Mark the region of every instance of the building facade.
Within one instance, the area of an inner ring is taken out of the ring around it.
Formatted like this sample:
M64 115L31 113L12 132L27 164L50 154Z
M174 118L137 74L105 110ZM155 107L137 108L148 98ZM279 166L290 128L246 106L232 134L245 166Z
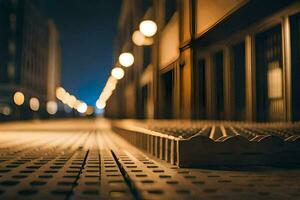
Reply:
M53 67L56 63L55 59L61 59L53 55L56 50L53 46L59 44L52 44L55 37L55 28L53 23L48 23L48 19L44 17L38 5L38 2L33 0L2 0L0 3L0 27L1 31L0 36L0 103L1 117L4 119L29 119L33 117L42 116L46 116L46 106L47 98L54 93L53 87L48 83L54 81L53 76L59 75L51 72L58 71L59 66L58 64L54 70ZM25 100L23 104L19 106L15 106L13 99L14 95L18 90L24 94ZM37 98L39 102L38 111L31 111L29 103L31 97ZM2 113L3 109L10 112Z
M131 51L135 57L135 65L125 70L125 78L121 80L107 106L106 113L107 117L144 118L171 118L255 121L295 121L300 119L300 105L299 101L300 93L300 42L300 2L292 0L261 1L257 0L227 0L223 1L213 0L155 0L151 1L131 0L124 0L119 21L119 33L116 40L116 58L122 51ZM156 22L158 31L151 46L135 46L131 39L132 34L138 27L140 22L145 19L150 19Z
M48 52L48 61L47 82L47 101L56 101L56 90L61 84L60 85L61 74L60 76L61 70L61 52L60 39L60 35L58 30L53 20L49 20L48 23L49 40L48 45L49 43Z

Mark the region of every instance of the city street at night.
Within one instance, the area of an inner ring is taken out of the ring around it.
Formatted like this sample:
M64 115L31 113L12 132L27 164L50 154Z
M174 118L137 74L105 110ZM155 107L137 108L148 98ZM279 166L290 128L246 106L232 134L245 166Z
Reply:
M147 153L139 150L122 139L110 129L110 121L102 119L95 120L75 120L16 122L0 125L0 199L10 200L15 199L126 199L235 199L296 199L300 197L299 189L300 169L290 169L269 167L237 168L225 168L221 169L211 168L181 168L158 159Z
M85 0L0 0L0 200L97 200L102 199L139 200L300 200L300 0Z

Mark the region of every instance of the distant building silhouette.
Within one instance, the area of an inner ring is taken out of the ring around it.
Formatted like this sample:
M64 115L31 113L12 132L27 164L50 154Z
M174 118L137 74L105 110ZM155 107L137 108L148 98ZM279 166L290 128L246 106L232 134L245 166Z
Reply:
M48 22L48 19L44 17L39 8L36 1L30 0L2 0L0 3L0 81L0 111L2 119L29 119L36 116L46 116L45 106L48 99L53 99L54 88L58 83L60 67L60 51L54 52L59 49L58 33L53 22ZM22 92L25 97L24 105L16 106L13 100L14 94L18 91ZM38 111L34 112L30 109L29 102L32 97L39 99L39 107ZM3 109L10 112L3 113Z
M224 1L210 0L148 0L123 0L119 21L115 55L117 64L117 59L121 52L130 51L135 55L135 62L133 66L125 69L125 77L118 83L117 88L107 103L106 110L106 116L110 117L131 118L176 118L199 119L258 121L285 121L300 120L300 42L300 2L291 0L248 0L228 0ZM151 46L137 46L132 41L133 32L139 29L139 23L146 18L155 21L159 29Z

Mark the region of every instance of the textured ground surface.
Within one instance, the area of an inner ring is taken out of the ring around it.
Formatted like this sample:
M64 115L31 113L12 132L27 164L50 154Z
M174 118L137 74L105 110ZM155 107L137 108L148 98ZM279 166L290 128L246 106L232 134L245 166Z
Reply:
M15 123L0 125L0 199L96 199L231 199L300 199L300 169L267 168L245 169L182 169L148 155L132 146L111 131L108 122L103 120L79 120L39 122Z

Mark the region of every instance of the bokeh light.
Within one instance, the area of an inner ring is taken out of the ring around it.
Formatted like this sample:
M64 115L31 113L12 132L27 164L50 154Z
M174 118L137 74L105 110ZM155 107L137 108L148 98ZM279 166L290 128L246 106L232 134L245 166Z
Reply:
M83 103L80 103L77 109L78 112L81 113L85 113L87 110L87 104L82 102Z
M21 92L16 92L13 97L14 103L19 106L20 106L24 103L25 99L25 97L23 93Z
M157 26L155 22L151 20L145 20L141 22L139 26L140 31L143 35L147 37L151 37L155 35L157 31Z
M134 57L131 53L127 52L123 53L119 56L119 63L124 67L129 67L133 65L134 61Z
M39 100L37 98L33 97L31 99L30 97L29 106L30 104L30 109L34 111L38 111L40 106Z
M123 69L119 67L115 67L114 69L113 67L111 74L115 79L119 80L123 78L124 77L124 73L125 73Z
M57 103L54 101L48 101L46 107L48 113L52 115L56 114L56 113L58 109Z
M138 30L134 32L132 36L132 41L138 46L143 46L152 45L153 43L153 38L149 37L147 37L144 35Z

